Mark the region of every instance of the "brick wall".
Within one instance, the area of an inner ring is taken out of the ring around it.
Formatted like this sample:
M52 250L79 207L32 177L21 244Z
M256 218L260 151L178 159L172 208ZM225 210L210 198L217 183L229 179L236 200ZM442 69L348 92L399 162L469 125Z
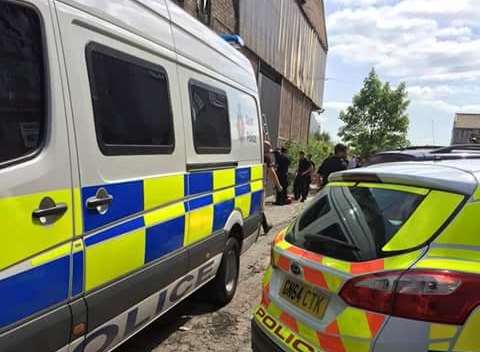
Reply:
M210 17L210 26L214 31L224 33L237 33L237 23L235 5L239 0L210 0L210 6L211 10ZM184 10L193 16L198 18L197 5L197 0L182 0L184 1L173 0L178 4L184 8Z
M235 6L234 2L239 0L211 0L211 27L217 32L232 33L236 33L236 27L237 23L236 16Z
M197 0L172 0L181 7L187 12L191 15L195 17L197 16L197 4Z

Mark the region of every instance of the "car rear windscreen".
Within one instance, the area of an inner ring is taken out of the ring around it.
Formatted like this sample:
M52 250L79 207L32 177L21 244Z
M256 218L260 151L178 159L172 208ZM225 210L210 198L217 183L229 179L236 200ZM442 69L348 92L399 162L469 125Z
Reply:
M392 253L383 252L382 248L391 240L424 199L423 195L388 189L363 187L326 187L307 209L301 214L296 223L290 230L286 240L297 246L316 253L337 259L355 262L373 260L392 255Z

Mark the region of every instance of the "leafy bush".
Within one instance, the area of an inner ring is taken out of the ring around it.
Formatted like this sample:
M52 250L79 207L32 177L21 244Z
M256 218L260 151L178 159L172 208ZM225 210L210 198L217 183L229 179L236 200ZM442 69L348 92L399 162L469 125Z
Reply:
M288 152L291 159L291 172L294 174L298 166L298 156L300 151L304 151L306 155L312 154L312 158L317 168L333 151L333 144L330 137L327 133L316 133L311 136L307 144L297 143L292 141L288 141L285 145L288 149Z

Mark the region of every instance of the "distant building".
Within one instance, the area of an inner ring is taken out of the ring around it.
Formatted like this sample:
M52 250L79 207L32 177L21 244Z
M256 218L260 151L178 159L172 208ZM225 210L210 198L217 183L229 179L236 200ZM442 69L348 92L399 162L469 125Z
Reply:
M451 144L473 144L477 139L476 143L480 143L480 114L468 113L457 113L455 117L454 125L453 127Z
M269 137L274 146L278 146L288 140L306 142L309 135L312 112L320 109L323 105L326 60L328 47L323 0L173 0L183 9L219 34L239 34L245 42L245 47L240 50L250 59L257 74L262 108Z

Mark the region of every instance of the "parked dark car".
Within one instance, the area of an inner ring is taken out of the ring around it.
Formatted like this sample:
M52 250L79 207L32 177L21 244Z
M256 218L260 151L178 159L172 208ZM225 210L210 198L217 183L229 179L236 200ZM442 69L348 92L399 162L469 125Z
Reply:
M448 160L449 159L465 159L480 158L480 145L468 144L470 145L455 145L446 147L436 146L426 146L410 147L398 150L388 151L378 153L369 158L366 166L384 163L414 161Z

